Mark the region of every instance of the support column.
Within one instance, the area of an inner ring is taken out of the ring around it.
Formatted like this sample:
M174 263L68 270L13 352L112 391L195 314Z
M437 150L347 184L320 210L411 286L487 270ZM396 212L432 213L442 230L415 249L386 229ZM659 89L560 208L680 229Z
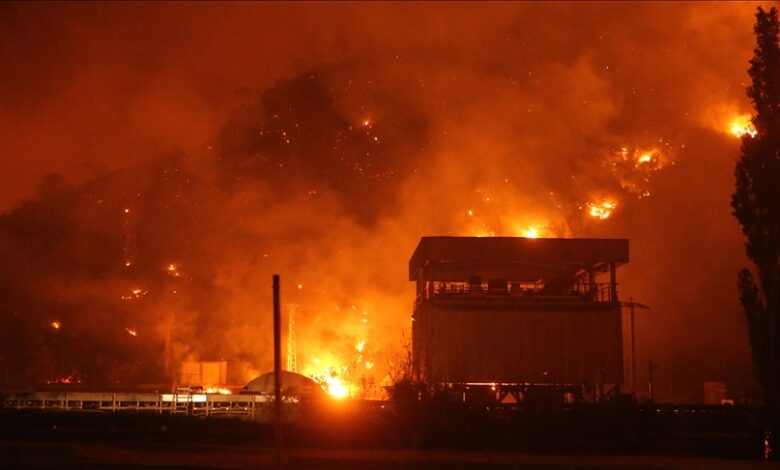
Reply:
M610 275L610 301L614 302L618 301L617 289L616 272L616 267L615 263L609 263Z
M279 275L273 275L273 329L274 351L274 393L275 399L274 416L275 458L276 468L282 468L282 398L281 394L282 390L281 383L281 324L280 301L280 279Z

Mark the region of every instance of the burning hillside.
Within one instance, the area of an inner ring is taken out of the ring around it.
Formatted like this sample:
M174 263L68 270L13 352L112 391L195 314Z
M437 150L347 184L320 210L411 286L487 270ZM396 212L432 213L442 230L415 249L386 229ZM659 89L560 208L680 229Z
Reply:
M115 6L143 19L146 30L128 22L107 28L104 20L118 13L107 6L57 7L67 20L51 27L55 52L37 46L27 28L54 14L24 7L9 8L3 42L46 58L42 63L60 64L64 78L47 81L25 54L2 54L13 72L1 91L2 152L36 168L35 177L57 170L66 176L46 176L34 197L21 189L24 163L10 165L8 210L0 219L1 381L7 384L36 384L76 375L83 384L168 383L181 360L227 360L230 383L243 383L271 367L270 274L282 273L282 303L298 304L298 368L343 395L375 394L402 366L413 290L406 280L406 261L421 235L560 237L631 237L636 254L620 288L621 296L635 295L654 307L653 320L640 320L639 358L664 363L659 380L681 379L685 386L659 385L659 394L686 400L705 375L728 376L745 382L745 367L727 367L725 357L747 364L747 341L730 337L739 322L733 276L742 258L738 231L728 209L732 160L741 136L750 135L741 83L750 49L751 6L694 6L544 5L460 6L447 12L436 6L350 5L328 10L291 5L199 6L184 13L172 4L153 12L140 5ZM296 35L288 7L323 27ZM720 252L719 260L700 255L700 265L677 265L676 258L693 250ZM715 343L720 352L687 360L689 352ZM242 23L245 17L269 23L267 29ZM172 36L192 38L186 47L171 43ZM712 290L720 294L701 299L691 294ZM692 378L689 360L702 367Z

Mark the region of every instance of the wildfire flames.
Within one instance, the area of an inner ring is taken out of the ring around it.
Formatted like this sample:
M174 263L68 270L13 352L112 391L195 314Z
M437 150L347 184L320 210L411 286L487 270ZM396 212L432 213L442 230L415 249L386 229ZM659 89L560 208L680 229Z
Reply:
M394 5L341 6L313 11L316 36L252 26L210 39L209 21L183 24L203 13L176 14L178 32L198 31L197 40L234 53L214 57L171 48L191 41L163 41L158 49L123 41L135 34L108 34L112 47L102 47L105 27L79 25L111 16L61 8L75 27L53 34L63 44L51 50L24 45L39 25L32 19L3 33L9 49L55 57L12 54L10 91L2 143L10 161L36 161L35 168L12 164L0 227L5 335L13 339L2 352L7 380L45 381L81 369L91 385L163 383L172 379L177 364L187 358L228 361L227 384L246 383L269 369L272 360L268 344L270 289L264 288L273 273L282 274L284 301L299 304L296 370L316 380L332 397L381 396L400 348L398 337L409 334L411 310L406 262L419 236L614 237L644 235L643 246L672 257L690 236L680 214L710 217L705 202L725 201L723 181L714 181L704 165L724 165L741 138L756 136L740 81L746 79L740 53L749 52L750 7L727 3L702 7L714 13L700 16L694 5L679 6L683 13L650 3L626 6L589 3L512 5L497 13L464 4L445 8L465 10L453 16L433 4L420 7L420 24L435 24L421 49L419 31L404 22L386 31L362 20L369 10L382 21L407 17ZM119 32L169 23L144 5ZM279 34L278 65L250 59L274 34ZM685 286L710 285L717 269L681 273ZM644 296L649 282L625 284L626 295ZM64 174L35 190L36 179L60 167ZM450 35L449 21L474 33L466 39ZM703 230L697 237L727 237L739 230ZM655 205L685 201L685 210L665 212ZM733 240L709 238L707 248L727 246ZM659 304L678 305L658 288ZM164 27L146 40L172 34ZM140 66L125 60L150 55ZM667 171L676 161L697 162ZM312 54L311 40L326 45ZM329 47L336 37L347 49ZM119 59L109 52L129 48ZM560 31L544 23L552 17ZM701 227L719 226L702 219Z
M588 213L591 217L602 220L609 218L617 207L617 202L613 200L605 200L600 202L592 202L587 205L588 209Z
M643 153L638 157L637 162L638 164L642 164L651 162L653 158L651 153Z
M120 298L123 300L128 301L132 300L139 299L145 296L148 292L140 288L132 288L129 293L121 296Z
M571 236L566 213L601 221L612 217L618 206L618 196L637 195L641 198L649 195L646 185L652 173L661 169L669 162L670 144L662 139L652 145L605 150L600 157L615 190L609 197L590 197L594 188L586 188L579 193L566 194L562 191L546 191L538 195L538 205L516 202L518 186L504 174L493 183L474 187L467 203L453 207L454 226L461 226L456 235L489 236L506 235L530 238ZM382 394L380 385L390 380L385 364L391 363L377 356L368 317L367 311L352 304L347 313L358 315L342 322L339 340L312 346L303 341L300 350L303 374L317 381L328 394L337 399ZM137 279L138 285L131 285L119 296L129 310L165 302L163 292L175 293L186 282L182 277L181 253L167 253L155 263L169 279L164 282L175 283L176 289L145 289L153 281L143 278ZM145 212L135 206L131 209L121 205L123 246L120 262L127 267L138 264L144 252L139 250L135 223ZM170 313L154 333L162 333L167 355L171 353L181 320ZM367 136L372 144L380 141L374 133L377 126L371 118L353 119L350 127ZM315 283L296 272L291 292L303 299L317 289ZM260 135L278 135L286 145L296 141L297 130L261 130ZM120 326L128 336L137 337L140 328L149 333L149 325L134 321L133 326ZM309 303L301 301L302 308L314 310L321 304L321 298ZM307 198L318 198L321 192L308 186L305 191ZM262 252L263 263L275 256L273 252ZM208 389L206 393L230 393L224 389ZM355 171L362 175L367 167L356 164ZM336 140L337 148L343 145L345 137L340 135ZM60 322L51 322L52 329L60 329ZM346 313L337 306L338 316L344 317ZM166 179L180 170L166 172ZM298 319L306 327L306 315ZM178 186L174 198L181 199Z
M171 263L166 266L166 270L169 276L175 277L179 277L180 275L179 269L179 265L175 263Z
M537 228L535 227L528 227L528 228L522 231L521 236L527 238L538 238L539 236L539 232Z
M751 121L751 116L748 114L742 114L733 118L729 126L729 131L734 137L741 138L745 136L755 137L757 133Z
M49 385L61 385L82 384L82 375L77 371L70 373L71 374L56 377L45 381Z
M367 340L361 338L355 342L351 353L346 351L338 353L322 350L304 367L303 374L318 382L325 392L337 399L360 396L372 396L371 390L366 389L366 385L372 380L375 365L375 361L365 358L373 354L369 350ZM353 305L346 311L359 312L360 322L354 327L366 332L368 321L368 312L364 309L360 309Z
M318 382L325 392L334 397L339 399L346 398L352 395L354 391L354 387L346 382L342 375L347 375L350 371L348 366L338 365L339 362L334 356L325 361L316 356L313 361L305 367L303 374Z
M337 376L326 376L324 380L326 384L325 390L333 397L339 399L347 398L350 394L350 386L346 384Z

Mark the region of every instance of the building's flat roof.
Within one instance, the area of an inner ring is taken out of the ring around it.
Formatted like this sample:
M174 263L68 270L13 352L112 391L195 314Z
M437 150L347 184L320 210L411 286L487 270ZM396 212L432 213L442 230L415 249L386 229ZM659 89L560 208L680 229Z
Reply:
M463 237L433 236L422 237L409 262L409 280L415 280L418 272L428 264L449 263L522 263L555 264L573 266L586 266L604 263L620 264L629 262L628 239L591 239L557 238L491 237Z

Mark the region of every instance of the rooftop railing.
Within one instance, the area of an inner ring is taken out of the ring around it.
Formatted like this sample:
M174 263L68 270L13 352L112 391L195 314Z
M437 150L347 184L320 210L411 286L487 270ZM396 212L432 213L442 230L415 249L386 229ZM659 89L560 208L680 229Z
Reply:
M548 285L535 284L508 283L506 287L485 284L477 285L471 285L464 283L447 283L435 284L431 295L426 296L425 292L418 296L417 301L436 300L498 299L559 300L570 300L588 302L613 302L612 289L610 283L599 283L591 284L579 282L569 286L556 287Z

